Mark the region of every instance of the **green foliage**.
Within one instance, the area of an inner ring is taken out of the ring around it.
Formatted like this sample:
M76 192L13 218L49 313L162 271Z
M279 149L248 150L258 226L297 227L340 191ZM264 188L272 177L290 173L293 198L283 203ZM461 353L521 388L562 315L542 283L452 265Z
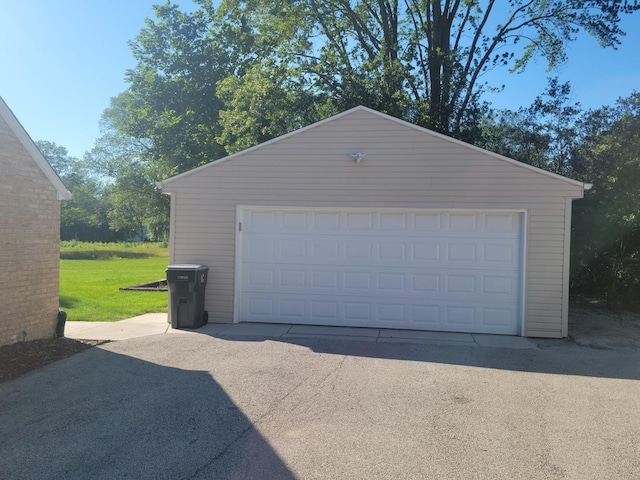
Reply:
M143 165L132 163L125 166L118 171L114 182L109 188L112 207L109 213L109 224L115 230L126 233L129 238L148 239L158 241L169 238L169 198L160 191L154 184L155 178L147 172Z
M272 45L272 52L264 56L258 47L258 58L273 58L278 63L296 67L296 80L305 91L321 92L336 102L340 110L359 104L363 104L432 129L471 141L478 139L477 125L487 109L479 97L486 87L481 80L483 72L496 68L507 68L514 72L522 71L533 57L545 58L552 69L567 59L567 43L575 39L579 31L585 31L597 38L602 46L615 46L623 34L618 25L620 16L637 10L640 6L612 0L565 1L533 0L512 0L499 8L495 2L466 1L462 2L410 0L340 0L316 1L246 0L223 2L220 8L225 21L260 38L259 45Z
M624 33L619 28L620 16L638 11L640 4L614 0L512 0L508 2L397 0L224 0L216 11L209 0L195 0L200 8L189 14L168 2L155 8L155 20L149 20L130 46L138 64L127 72L128 89L114 98L103 116L102 136L86 161L108 181L101 189L107 215L82 219L86 223L98 218L120 233L166 239L168 232L168 200L155 189L155 182L270 139L343 110L361 104L490 149L536 166L598 184L583 202L576 202L574 274L586 273L572 284L575 291L627 292L640 277L636 271L638 210L633 185L637 178L632 138L637 114L631 98L614 109L585 113L570 103L569 86L551 79L547 91L528 108L492 113L482 99L483 91L501 87L482 83L483 74L492 68L521 73L532 58L544 58L551 69L567 59L568 45L582 30L594 36L604 47L616 47ZM84 180L86 195L80 189L78 201L89 202L93 186ZM597 233L587 236L589 218L595 214ZM53 153L61 169L70 169L58 152ZM76 213L93 211L87 206Z
M209 29L212 23L209 12L205 7L192 14L182 13L177 6L168 4L154 6L157 21L146 19L146 25L130 45L137 65L126 73L129 89L113 99L110 108L106 110L104 115L109 127L134 142L141 141L145 147L137 151L139 159L145 162L153 162L162 176L169 176L177 174L216 159L224 154L224 149L216 142L216 137L220 132L218 126L218 112L222 105L216 93L216 83L227 75L227 59L223 49L219 49L216 37Z
M612 305L640 308L640 93L634 93L629 97L618 101L615 107L605 107L591 112L580 122L585 134L584 140L576 147L574 167L581 178L593 182L593 187L583 200L575 203L572 244L572 286L575 292L593 296L603 297Z
M78 163L77 159L69 156L68 151L65 147L58 145L53 142L43 140L35 142L36 145L47 161L61 178L66 178L73 173L73 167Z
M110 229L108 218L108 213L111 207L110 200L102 185L85 162L69 156L67 149L52 142L39 140L36 144L43 155L57 172L65 185L72 193L72 198L61 203L61 240L75 239L87 241L101 241L117 240L122 238L121 234Z
M138 64L126 73L129 89L113 98L109 108L104 112L101 125L102 134L89 158L92 167L108 180L107 190L111 204L108 214L108 223L111 229L122 233L127 238L166 240L169 234L169 199L156 188L156 182L219 158L225 154L225 150L216 140L220 133L219 114L222 104L217 94L217 82L225 76L227 60L225 50L221 49L209 31L213 9L205 2L201 2L202 8L193 14L182 13L176 5L167 4L155 6L156 20L146 19L146 25L130 46Z
M290 82L291 74L285 66L270 64L249 67L242 77L234 75L228 77L219 83L219 95L228 107L220 113L220 124L223 129L217 141L226 146L227 153L234 153L259 144L319 120L320 118L314 107L314 99Z
M501 8L473 0L462 2L375 0L260 0L222 1L218 11L207 1L202 0L194 13L185 13L171 3L155 6L156 20L149 20L130 46L138 65L127 72L128 90L113 99L104 116L105 136L120 135L120 141L137 146L137 160L155 166L156 174L167 177L264 141L347 108L361 104L474 143L480 136L479 123L488 110L480 97L486 87L480 80L483 73L494 67L522 71L533 56L546 58L551 68L566 60L566 46L582 29L595 36L603 46L615 46L624 33L617 27L620 15L630 13L640 7L611 0L566 1L512 0Z
M115 321L150 312L165 312L167 308L167 292L158 292L120 291L118 288L165 278L165 273L168 263L168 250L160 244L138 243L109 243L98 244L74 242L63 242L61 248L60 279L60 306L67 312L69 320L86 321Z
M573 150L580 140L581 133L578 122L583 113L579 104L570 104L570 87L568 83L560 84L557 78L549 78L547 90L536 98L530 107L522 107L516 111L504 110L493 112L492 116L485 120L482 140L478 143L489 150L537 167L566 176L573 176Z
M101 186L91 179L86 179L81 183L72 184L64 183L71 189L73 197L61 204L61 240L77 239L87 241L107 241L122 238L121 234L110 229L108 221L108 212L110 208L110 199L105 195Z
M593 188L585 193L585 198L574 202L573 207L571 266L571 294L605 299L611 306L640 308L640 93L618 100L617 105L586 112L569 102L570 90L567 84L561 85L553 78L544 96L538 97L530 107L512 111L495 112L493 118L485 126L482 146L520 161L592 184Z

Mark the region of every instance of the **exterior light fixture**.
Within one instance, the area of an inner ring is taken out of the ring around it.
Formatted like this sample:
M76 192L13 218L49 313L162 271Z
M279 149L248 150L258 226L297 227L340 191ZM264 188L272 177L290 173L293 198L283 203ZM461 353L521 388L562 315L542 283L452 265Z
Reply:
M362 159L366 156L366 153L360 152L356 152L349 155L354 159L356 163L361 163Z

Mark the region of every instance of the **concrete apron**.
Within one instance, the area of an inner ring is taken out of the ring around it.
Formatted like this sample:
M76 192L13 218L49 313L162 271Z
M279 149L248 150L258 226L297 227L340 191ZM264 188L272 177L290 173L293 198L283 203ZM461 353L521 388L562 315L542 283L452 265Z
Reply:
M419 344L520 349L537 349L536 345L526 338L514 336L441 332L364 328L278 324L241 323L237 324L219 324L211 323L195 330L183 329L172 329L168 323L166 313L150 313L117 322L100 322L66 321L65 336L74 339L97 340L122 340L160 334L203 334L222 338L247 337L257 337L274 339L311 338L344 339L371 342L415 343Z

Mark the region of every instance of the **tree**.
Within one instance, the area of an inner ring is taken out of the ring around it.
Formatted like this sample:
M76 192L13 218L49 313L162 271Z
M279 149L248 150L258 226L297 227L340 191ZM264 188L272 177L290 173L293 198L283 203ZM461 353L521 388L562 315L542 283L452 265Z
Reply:
M63 202L61 206L61 240L73 240L97 242L103 242L114 241L123 239L118 233L110 229L107 214L110 208L110 199L100 184L91 178L84 178L77 183L65 181L65 185L72 190L72 199ZM79 176L74 179L80 180Z
M146 19L146 25L130 45L137 65L125 74L130 88L113 99L103 116L110 128L145 146L138 153L144 161L155 163L162 175L169 176L177 174L218 158L224 155L224 148L217 143L216 138L220 132L218 125L218 113L222 105L216 93L216 83L226 76L224 51L219 49L209 29L213 22L210 16L214 10L205 7L192 14L183 13L173 4L154 6L157 21Z
M72 193L72 198L61 203L61 240L97 241L109 241L119 239L117 233L110 230L107 214L110 207L110 203L102 185L90 169L88 163L70 156L66 148L49 141L39 141L35 143L43 155L57 172L65 185Z
M531 106L522 107L515 111L507 110L494 111L491 116L485 119L482 139L478 142L484 148L528 164L562 175L573 176L573 152L581 139L580 117L584 114L579 104L570 103L570 83L560 84L557 78L550 78L548 82L548 86L543 94L535 98Z
M130 44L137 65L126 73L128 89L112 99L101 120L101 136L90 156L91 165L110 181L108 191L112 204L109 213L109 223L112 228L134 237L161 240L168 238L169 202L154 185L157 181L183 172L225 155L225 150L217 141L220 131L218 115L222 105L217 93L217 82L226 76L226 51L219 48L209 29L212 24L213 9L207 1L201 1L201 9L192 14L181 12L177 6L169 3L154 6L156 20L147 19L145 26Z
M220 111L220 119L221 133L217 138L220 144L225 146L227 153L234 153L297 129L320 120L319 112L315 107L316 99L296 85L291 85L289 70L285 65L275 65L271 63L252 65L245 71L243 76L231 75L218 83L218 95L225 104L225 109Z
M477 138L476 126L486 107L481 100L482 90L489 87L482 82L482 74L491 68L504 67L513 72L522 72L530 60L536 56L546 58L550 70L567 59L567 43L576 39L578 31L585 31L595 37L603 47L615 47L624 34L617 25L621 15L631 13L640 8L635 2L612 0L510 0L507 5L493 1L461 0L432 1L420 0L246 0L241 2L224 0L220 6L223 13L234 12L234 17L264 35L274 34L281 40L283 31L296 38L272 53L279 61L300 67L301 79L312 82L309 86L339 100L342 108L362 103L438 131L469 140ZM297 28L291 28L292 18L296 19Z
M128 238L136 238L140 240L150 239L157 241L163 241L168 239L169 231L169 198L156 188L149 175L142 166L132 163L119 170L116 176L115 181L108 189L112 205L108 213L109 224L112 229L123 233Z
M502 111L493 116L499 120L485 126L484 146L505 155L541 168L593 184L593 188L585 193L585 198L573 204L571 259L571 294L605 299L611 306L640 308L640 188L640 94L636 93L618 101L615 106L582 112L577 105L570 105L568 85L551 80L546 95L536 98L532 106L514 111Z
M101 125L102 134L92 151L86 155L86 161L90 168L107 180L108 184L105 188L105 193L109 198L108 222L111 229L118 232L126 239L135 238L142 240L149 239L157 241L167 240L169 235L169 199L157 189L155 183L162 178L161 167L147 159L148 141L127 136L119 132L109 124L110 117L104 116Z
M574 170L582 180L593 182L593 188L583 199L575 204L572 238L572 289L578 293L606 298L611 305L640 307L640 188L640 93L636 92L626 98L620 99L614 107L605 107L590 112L580 124L586 136L576 150L573 162Z
M479 124L489 109L480 96L489 86L482 82L482 74L493 68L506 68L519 73L535 55L546 59L550 69L567 59L567 46L581 30L592 34L602 46L615 47L624 34L618 25L621 16L640 9L636 2L613 0L511 0L507 3L472 0L263 0L223 1L217 11L209 0L196 0L201 7L190 14L169 3L155 7L156 20L149 20L131 46L137 65L127 73L128 90L115 98L105 115L117 131L146 144L145 160L156 163L166 176L176 174L360 103L467 141L477 142L481 134Z
M535 55L546 59L550 69L567 59L567 46L581 30L592 34L604 47L616 47L624 33L618 25L621 16L639 10L637 2L614 0L510 0L506 2L470 0L224 0L216 11L209 0L196 0L200 8L189 14L168 2L155 8L156 20L149 20L131 45L137 65L127 72L128 90L115 97L103 117L105 128L101 143L115 143L120 152L100 161L108 166L118 196L118 217L110 221L150 226L150 215L128 211L127 198L136 199L132 179L142 183L139 190L151 192L155 181L172 176L356 105L362 104L432 129L475 143L481 140L483 123L489 107L480 98L485 89L494 87L483 83L482 74L495 67L521 73ZM570 151L574 112L566 104L562 85L555 83L555 92L529 112L522 112L534 126L539 114L565 122L555 126L550 119L530 140L530 153L515 144L504 147L527 161L564 174L572 169ZM155 208L145 207L147 212L163 212L163 197L149 194Z
M79 161L76 158L70 157L68 151L65 147L58 145L54 142L41 140L36 142L36 145L47 161L61 178L65 177L71 173L73 165Z

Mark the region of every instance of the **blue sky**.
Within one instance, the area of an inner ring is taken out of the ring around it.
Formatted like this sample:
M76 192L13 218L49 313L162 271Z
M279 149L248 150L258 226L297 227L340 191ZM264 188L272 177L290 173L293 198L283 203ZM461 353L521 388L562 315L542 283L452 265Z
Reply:
M49 140L66 147L72 156L79 157L92 148L99 133L99 120L111 97L126 89L124 78L125 69L135 66L128 45L144 25L144 18L153 16L152 4L161 2L150 0L0 0L0 66L0 94L34 140ZM516 108L529 105L534 97L544 89L548 75L557 75L564 81L572 81L574 100L589 108L613 103L617 97L629 95L634 89L640 91L640 12L624 19L621 26L628 33L618 50L601 49L595 40L585 35L571 45L570 60L556 72L548 73L543 59L531 63L524 74L511 75L502 70L487 77L491 82L507 84L504 92L488 97L496 108ZM173 1L188 10L193 8L192 0Z

